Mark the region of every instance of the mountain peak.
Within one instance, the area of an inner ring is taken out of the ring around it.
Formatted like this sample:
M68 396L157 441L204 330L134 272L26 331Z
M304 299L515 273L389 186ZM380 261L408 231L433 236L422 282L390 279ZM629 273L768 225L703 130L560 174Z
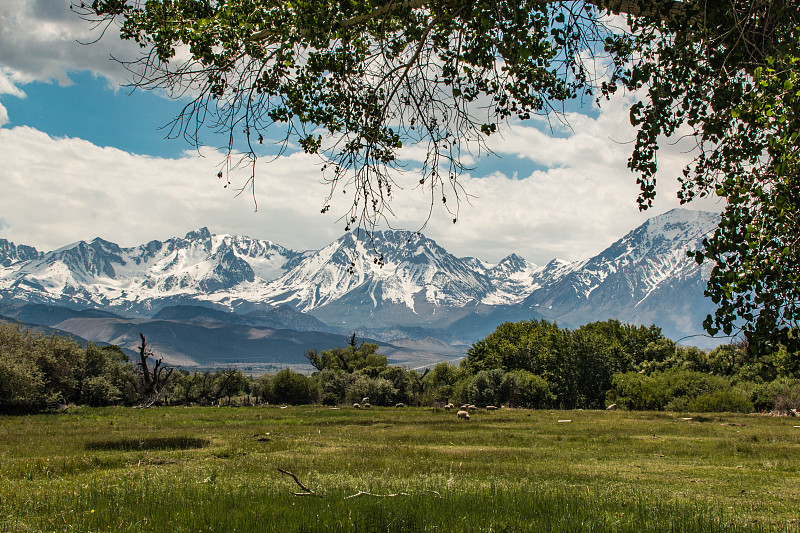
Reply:
M12 242L2 238L0 238L0 266L7 267L14 263L22 261L26 261L40 258L42 254L33 247L25 245L16 245Z
M692 227L701 228L704 232L713 229L718 224L720 215L714 212L691 210L683 208L675 208L662 214L648 219L640 228L645 227L651 232L659 232L672 233L686 227Z
M188 232L185 237L185 240L198 241L203 241L211 239L212 235L208 228L209 227L202 227L198 229Z
M501 260L498 264L496 268L502 268L506 270L513 270L517 271L525 269L532 265L526 260L514 252L506 257Z

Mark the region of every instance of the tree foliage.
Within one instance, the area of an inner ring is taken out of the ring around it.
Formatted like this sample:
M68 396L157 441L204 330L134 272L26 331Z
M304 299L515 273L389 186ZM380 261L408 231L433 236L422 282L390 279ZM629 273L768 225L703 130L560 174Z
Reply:
M373 343L309 353L323 368L309 376L287 369L253 378L233 368L194 372L176 369L161 389L159 404L248 405L254 400L265 403L338 405L365 401L379 407L398 403L443 407L448 402L530 408L602 408L610 402L630 409L774 411L786 412L800 408L800 367L786 348L759 353L743 343L724 345L709 351L677 346L654 327L632 326L612 320L588 324L573 331L542 320L503 324L490 336L474 345L459 366L444 361L423 373L389 365ZM45 410L72 403L94 406L142 404L142 374L119 347L88 345L85 349L71 339L34 333L15 325L0 322L0 413L25 413Z
M473 344L461 365L466 374L464 397L468 396L473 377L495 369L507 372L503 380L535 377L538 381L527 386L532 392L527 400L508 393L501 394L500 401L535 407L550 406L596 408L619 401L622 406L633 409L665 409L688 410L695 399L705 394L724 393L696 404L724 406L750 411L754 405L761 409L772 408L778 394L773 383L788 383L800 377L796 364L797 354L792 355L783 345L777 350L757 351L743 342L721 346L709 351L680 346L662 335L658 327L635 326L612 320L587 324L572 331L545 321L531 321L503 324L486 338ZM737 393L744 402L731 401L728 390L738 385Z
M314 382L304 375L294 372L287 368L280 371L271 378L269 384L270 395L271 401L276 403L293 404L302 404L315 402L317 397L317 389Z
M60 404L83 403L91 405L132 404L137 400L135 370L124 353L116 346L99 347L90 343L85 349L73 340L62 336L37 333L14 324L0 321L0 412L32 412L50 409Z
M797 344L798 316L798 103L798 47L800 11L795 0L594 0L574 1L406 0L387 3L375 0L241 0L177 2L170 0L96 0L73 7L85 17L101 25L118 22L120 36L140 44L142 57L126 64L134 74L133 85L189 97L189 102L174 122L171 133L199 143L199 129L205 122L228 135L228 170L242 160L255 164L261 143L276 131L323 159L323 178L331 187L321 211L327 212L336 189L351 192L352 204L343 217L347 226L373 226L391 214L391 202L397 188L419 188L431 203L441 203L457 220L459 204L467 195L458 181L467 155L483 152L485 138L501 130L504 122L562 110L566 102L587 97L601 100L624 88L642 97L631 109L630 120L639 129L628 164L641 186L639 206L647 209L655 196L659 148L666 136L694 138L698 157L683 171L680 201L717 194L727 202L719 228L695 257L714 266L707 292L720 307L704 324L709 332L731 334L742 328L751 344ZM402 148L419 147L427 154L420 170L404 178ZM607 14L623 13L627 24ZM255 185L255 166L248 185Z
M378 345L373 343L361 343L357 348L354 343L345 347L339 347L326 350L319 353L315 350L310 350L306 353L306 357L314 368L321 371L326 370L336 370L349 373L359 370L363 370L375 374L379 373L388 366L387 357L378 353Z
M473 344L462 364L470 373L498 368L507 371L525 371L540 377L551 387L560 405L571 407L597 407L603 404L613 374L633 369L644 370L660 358L664 347L671 353L675 350L674 344L663 336L658 328L623 324L615 320L588 324L576 330L563 329L547 321L532 320L515 323L504 323L486 338Z

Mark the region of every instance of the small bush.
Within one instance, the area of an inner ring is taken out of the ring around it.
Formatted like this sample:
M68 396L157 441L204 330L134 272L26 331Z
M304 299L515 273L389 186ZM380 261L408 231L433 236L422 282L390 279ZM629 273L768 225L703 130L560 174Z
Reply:
M732 392L732 386L728 379L699 372L675 369L671 369L646 375L633 372L613 375L612 386L607 395L608 403L616 403L622 407L632 410L662 410L679 411L694 410L703 411L707 409L693 407L691 402L700 397L707 397L699 405L707 405L715 412L714 402L725 403L725 398L742 398L747 404L731 400L731 406L736 406L736 411L750 412L754 408L745 395ZM715 396L716 393L725 393L726 395Z
M84 380L81 389L81 398L82 402L91 406L104 406L113 405L121 399L122 395L120 390L116 387L104 376L96 376Z
M688 402L687 410L695 412L730 412L751 413L754 409L753 405L747 398L733 390L722 390L707 394L700 395Z
M766 383L740 383L736 386L747 392L747 396L753 405L755 410L759 412L768 412L773 411L785 413L794 408L800 408L800 380L794 379L780 379L775 381Z
M299 373L294 372L289 369L283 369L273 376L270 381L271 398L277 403L300 404L314 403L317 399L317 393L316 382L308 377Z
M36 366L32 360L20 357L6 356L0 359L0 414L24 412L30 412L41 408L48 400L45 380L42 372Z
M664 411L681 412L686 412L690 410L689 407L690 399L684 396L671 399L665 406Z
M329 392L323 394L321 401L322 405L330 406L334 406L339 403L339 399L336 394Z
M787 413L793 409L800 409L800 387L796 386L795 387L789 388L784 392L777 395L774 406L774 410L783 413Z
M484 407L487 405L497 405L500 401L500 394L501 382L505 373L500 369L480 371L471 381L467 389L467 399L469 403Z
M356 403L361 401L365 397L369 398L372 404L385 406L394 404L396 400L397 391L387 379L381 378L373 378L364 374L356 373L351 375L351 380L348 384L346 390L346 398L349 403Z
M513 407L536 408L545 408L551 406L555 400L555 396L551 391L551 386L544 378L524 370L517 370L506 373L503 377L500 386L501 403L507 403Z

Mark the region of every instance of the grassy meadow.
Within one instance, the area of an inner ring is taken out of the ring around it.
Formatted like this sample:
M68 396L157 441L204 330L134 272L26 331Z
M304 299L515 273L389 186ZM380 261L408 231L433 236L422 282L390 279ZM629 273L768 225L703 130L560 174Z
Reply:
M0 531L144 531L185 532L208 531L441 531L610 531L800 531L800 428L796 419L755 415L707 415L647 412L479 410L466 422L441 409L415 408L332 409L321 407L258 408L170 407L140 409L118 408L75 408L59 414L0 417ZM304 490L278 467L293 473L314 495L292 495Z

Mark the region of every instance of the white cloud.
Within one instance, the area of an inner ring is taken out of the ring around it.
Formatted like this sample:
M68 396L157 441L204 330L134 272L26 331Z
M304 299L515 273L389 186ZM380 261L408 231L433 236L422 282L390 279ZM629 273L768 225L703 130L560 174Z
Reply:
M9 94L23 99L25 96L24 92L18 87L13 79L13 72L2 65L0 65L0 95Z
M4 193L0 198L0 210L6 224L3 237L47 250L72 242L100 236L123 245L132 245L178 235L205 225L215 232L244 234L272 240L293 248L320 247L338 236L342 229L318 213L324 191L319 188L314 166L300 155L286 157L261 170L258 185L259 210L255 213L252 198L245 194L238 197L215 176L222 155L208 149L201 158L193 151L178 159L164 159L131 154L112 148L102 148L80 139L64 138L56 139L27 126L0 130L0 181L4 186ZM234 182L241 182L244 176L234 176Z
M178 235L204 225L219 233L234 233L269 239L296 249L318 248L338 237L343 229L337 217L345 212L350 196L338 194L328 215L318 213L328 189L321 181L317 159L298 152L258 165L256 186L257 212L247 191L238 197L215 176L223 155L209 149L198 155L193 150L176 159L154 158L96 146L82 139L56 139L27 126L0 130L0 181L5 185L0 205L6 225L2 237L48 250L74 241L101 236L125 246ZM579 115L571 122L575 133L567 138L552 138L530 127L515 126L494 149L508 156L520 156L555 167L515 179L496 172L486 176L462 176L462 185L473 198L462 205L457 225L437 200L426 234L457 255L473 255L495 262L512 251L541 264L555 257L572 260L589 258L650 217L677 206L675 182L663 178L654 210L639 212L635 201L638 191L634 176L625 167L630 148L600 133L605 131L624 138L633 132L624 121L624 105L604 109L595 120ZM430 192L412 187L396 192L394 227L416 229L426 219L430 205ZM676 146L669 146L660 157L664 177L677 174L687 156ZM246 181L245 171L231 177L233 187ZM689 207L719 209L717 205L707 202ZM408 172L403 179L414 184L418 177Z
M79 139L54 139L33 128L0 129L0 181L3 185L0 208L5 224L2 237L48 250L97 235L126 246L171 237L207 224L216 233L231 232L269 239L294 248L318 248L339 236L344 226L335 219L346 211L348 198L340 193L327 216L318 213L328 188L319 182L320 174L315 160L298 152L258 166L256 186L258 213L247 193L236 197L215 178L222 155L207 149L200 158L193 151L178 159L158 159L100 147ZM475 196L471 205L462 205L457 225L437 200L426 234L457 255L475 255L495 262L513 251L541 264L554 257L581 259L592 256L651 216L677 206L675 179L687 158L682 145L666 145L659 155L659 192L654 209L640 214L635 201L639 190L626 164L635 134L627 119L631 95L608 101L595 117L577 113L568 115L571 131L559 128L555 137L543 128L517 124L490 140L490 147L509 161L519 157L545 168L516 178L497 173L461 177L466 191ZM127 75L109 56L134 58L136 48L118 39L113 27L100 45L80 45L94 37L88 24L69 11L69 0L14 0L0 3L0 93L24 97L20 85L35 80L70 84L69 72L88 69L118 83ZM409 171L403 179L410 186L397 192L395 227L416 229L428 215L430 195L413 186L419 178ZM417 146L403 149L410 162L425 159ZM704 202L689 207L719 209L713 202ZM0 105L0 126L8 122L7 111ZM234 184L244 182L244 174L233 177Z
M549 170L537 170L526 176L510 177L499 172L486 176L465 176L460 180L467 192L475 196L470 205L462 204L457 225L452 223L452 216L437 208L425 233L458 255L476 255L495 262L512 251L541 264L553 258L580 260L596 254L648 218L680 206L676 193L679 188L677 177L693 155L685 143L663 143L659 155L658 193L653 208L641 213L635 200L640 192L635 177L626 167L636 133L628 120L628 107L633 99L629 98L616 98L604 105L595 118L585 114L572 113L567 116L572 132L568 135L550 136L534 126L517 124L490 140L490 147L503 158L526 158ZM413 225L425 219L427 205L425 196L418 194L405 194L396 210L402 223ZM721 205L714 199L692 202L687 208L720 211Z
M124 59L133 59L138 52L135 45L120 40L113 25L99 44L88 45L82 44L96 40L100 33L99 29L92 29L92 25L70 10L70 0L16 0L0 2L0 64L5 66L4 73L0 72L0 93L5 82L12 81L14 86L35 81L55 81L62 85L70 84L69 71L90 70L111 80L117 85L127 79L126 73L120 64L110 59L111 55Z

